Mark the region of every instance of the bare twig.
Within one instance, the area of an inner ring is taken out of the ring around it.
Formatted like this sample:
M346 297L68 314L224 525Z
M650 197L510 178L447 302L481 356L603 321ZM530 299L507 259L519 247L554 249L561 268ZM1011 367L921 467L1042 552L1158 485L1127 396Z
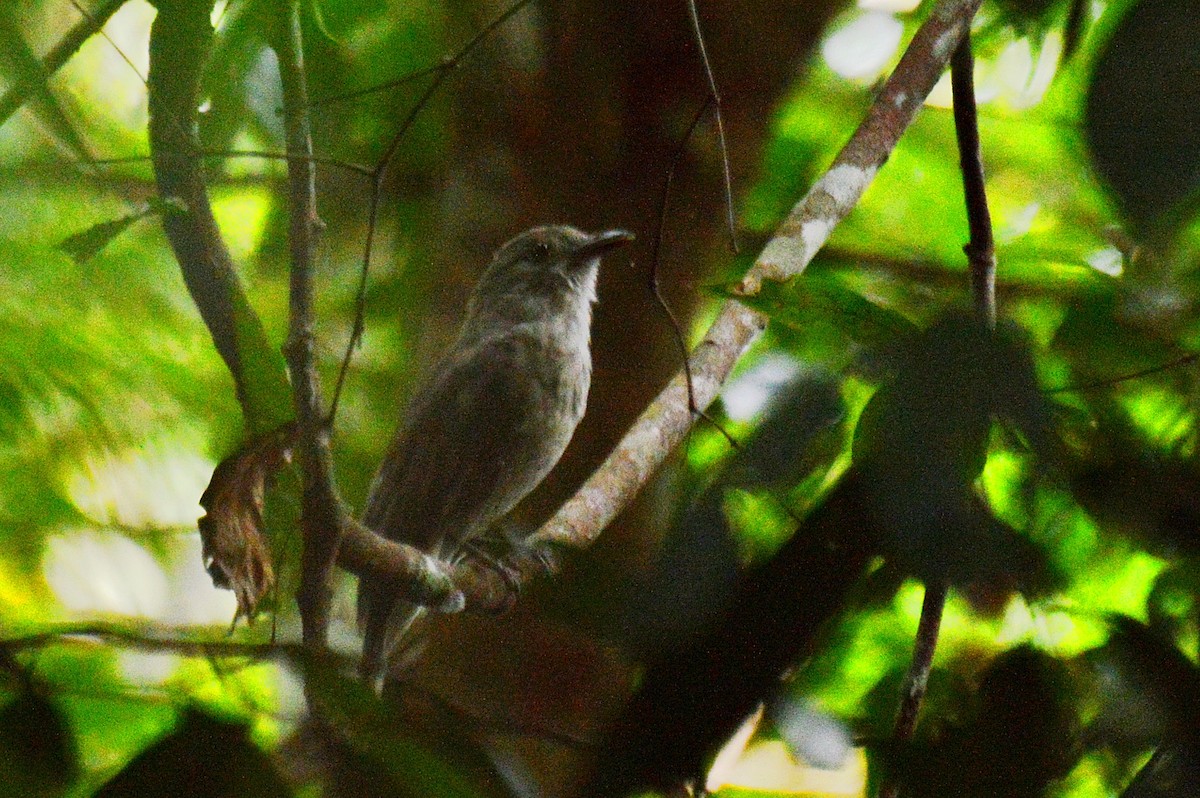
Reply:
M312 101L310 105L311 110L328 105L350 101L374 94L400 87L423 77L446 71L449 67L447 60L443 61L435 65L419 69L395 79L350 92L331 96Z
M970 267L972 294L979 317L991 330L996 325L995 285L996 275L996 259L992 229L985 188L973 78L974 65L969 31L956 49L951 64L954 117L970 234L969 243L963 247Z
M103 28L104 22L95 17L77 0L70 0L71 4L87 21L91 23L94 29L112 48L128 67L139 79L145 85L149 83L147 79L133 62L108 34Z
M302 156L292 154L258 150L206 150L197 152L197 157L205 159L216 158L224 160L240 158L251 158L282 161L296 160ZM374 169L356 163L314 154L306 159L315 164L333 167L366 177L372 176ZM92 159L88 163L98 165L112 165L144 162L150 160L150 156L139 155ZM48 165L57 167L57 161Z
M732 251L736 254L740 251L738 243L734 210L731 170L725 133L720 96L707 50L697 7L697 0L687 0L693 33L703 65L712 105L717 133L719 153L722 161L724 194L728 229Z
M714 97L709 96L696 114L675 151L665 176L658 213L658 227L652 248L651 265L648 279L650 292L657 305L662 309L668 320L676 344L681 355L690 411L706 420L721 433L732 446L737 447L737 441L718 423L696 405L688 357L688 351L681 324L660 290L659 271L661 260L662 245L665 235L671 190L676 172L687 146L704 115L715 102Z
M666 315L672 330L673 336L683 358L684 377L688 387L688 401L690 410L695 412L696 408L691 383L690 367L687 361L688 352L679 321L661 293L659 277L659 270L661 265L662 247L665 237L671 190L679 163L687 146L705 113L714 101L710 95L697 112L677 148L665 174L658 212L658 225L652 247L648 286L653 298Z
M1200 359L1200 353L1188 353L1165 363L1150 367L1134 372L1102 380L1078 384L1071 384L1055 388L1044 389L1043 394L1053 394L1073 392L1083 392L1111 386L1124 382L1136 380L1195 363Z
M46 80L65 64L91 36L95 34L115 13L124 4L125 0L106 0L101 6L74 25L46 55L42 61L42 74L36 79L21 81L9 89L0 99L0 125L4 124L29 98L33 94L45 86Z
M518 0L473 37L461 48L438 65L425 72L434 76L430 84L414 104L400 125L372 174L372 187L368 217L368 225L357 292L355 317L344 357L336 380L329 412L330 425L336 414L352 354L364 332L367 285L384 184L389 168L402 140L426 105L448 77L488 36L528 5L533 0ZM405 76L400 82L407 82L413 76Z
M328 434L324 421L319 378L314 360L315 296L313 265L316 236L321 226L316 207L315 177L303 53L299 0L278 0L271 44L277 55L282 89L286 148L289 155L298 156L288 160L289 186L290 306L289 334L284 350L290 370L298 429L297 454L303 478L301 524L304 543L297 603L300 611L304 644L312 652L319 655L326 645L333 572L340 540L342 505L334 484Z
M213 639L214 632L209 628L191 629L153 625L125 625L90 622L49 625L30 633L0 639L0 650L11 651L45 647L51 645L104 641L131 648L157 652L168 652L191 656L232 656L258 658L268 658L282 655L297 656L302 652L298 645L277 643L253 643L227 640L223 631L219 639Z
M913 658L905 678L901 702L893 734L893 742L903 745L912 739L932 668L932 664L940 631L940 627L948 590L944 583L926 584L920 618L914 644ZM898 786L893 782L888 782L881 787L878 798L895 798L898 794Z

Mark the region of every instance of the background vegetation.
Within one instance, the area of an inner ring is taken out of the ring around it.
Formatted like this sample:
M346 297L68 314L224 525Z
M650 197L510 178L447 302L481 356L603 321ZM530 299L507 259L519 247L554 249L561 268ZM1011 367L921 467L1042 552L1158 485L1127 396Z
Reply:
M968 321L967 221L947 83L940 85L862 199L801 279L767 286L753 302L772 321L704 420L594 548L566 556L564 573L535 581L509 615L436 618L412 676L380 702L331 666L299 668L297 476L282 471L266 501L280 588L255 620L234 625L234 595L214 588L200 558L197 503L217 462L292 412L287 395L261 395L260 417L248 419L161 230L175 208L160 202L148 155L146 80L153 6L142 1L18 0L0 8L0 783L2 795L555 795L677 790L689 778L726 794L874 795L884 781L909 796L1200 795L1198 497L1195 358L1200 294L1200 91L1195 0L985 3L974 25L979 124L997 245L999 333L984 336ZM846 142L929 7L735 1L698 7L721 100L739 255L724 224L723 161L711 108L688 136L710 93L685 3L536 1L504 20L448 71L429 71L507 10L506 4L317 0L301 9L318 184L317 366L330 387L351 334L371 193L370 171L387 152L409 111L421 107L384 173L364 327L332 433L338 487L357 508L407 399L452 334L465 297L493 248L520 229L549 221L635 230L633 256L605 264L594 328L595 377L587 416L560 467L518 511L518 523L533 527L573 493L681 364L670 321L648 288L651 270L691 345L780 222ZM271 3L219 1L198 129L214 211L265 341L254 375L281 375L288 320L287 164L260 154L285 150ZM927 583L952 585L915 741L900 745L893 731ZM330 644L350 664L355 644L352 579L337 577ZM98 16L112 17L57 69L55 46ZM766 711L709 770L717 751L758 703ZM327 707L327 726L306 724L303 685Z

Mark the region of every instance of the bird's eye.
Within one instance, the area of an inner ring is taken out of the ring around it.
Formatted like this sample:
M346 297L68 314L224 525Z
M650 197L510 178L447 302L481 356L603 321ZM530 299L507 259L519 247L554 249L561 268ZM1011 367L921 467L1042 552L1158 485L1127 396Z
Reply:
M528 259L533 262L539 263L545 260L548 256L550 252L550 248L548 244L543 242L535 242L529 250Z

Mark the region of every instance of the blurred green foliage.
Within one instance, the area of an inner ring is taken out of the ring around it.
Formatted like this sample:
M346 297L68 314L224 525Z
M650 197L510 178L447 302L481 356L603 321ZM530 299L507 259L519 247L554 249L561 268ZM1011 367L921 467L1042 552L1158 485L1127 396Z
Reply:
M985 3L977 34L982 143L998 245L999 339L956 321L968 302L962 193L949 111L927 107L805 277L766 289L753 303L774 320L712 414L743 446L702 423L654 495L665 498L643 533L655 565L597 591L595 634L622 645L644 686L724 674L746 702L811 702L866 747L872 781L890 771L915 795L1105 796L1189 795L1200 744L1176 709L1199 701L1195 663L1200 632L1200 473L1196 460L1195 348L1200 341L1200 235L1195 82L1195 51L1183 25L1147 31L1146 18L1195 19L1195 0L1119 0L1079 28L1077 2ZM146 161L87 162L146 154L143 66L153 9L132 1L0 129L0 638L0 795L158 794L180 788L159 778L174 767L214 777L206 795L316 794L303 772L286 787L264 755L296 730L303 707L294 662L235 653L205 657L163 639L235 644L295 638L287 571L276 617L228 633L232 601L207 584L192 523L211 468L269 421L247 422L161 233L154 181ZM538 3L494 37L520 70L468 70L423 112L392 163L366 312L366 338L356 355L334 439L339 483L351 504L361 499L402 403L451 329L479 253L437 259L450 237L438 219L495 215L490 196L546 193L541 186L487 184L513 156L477 132L474 99L481 93L510 96L517 139L574 111L542 106L520 76L537 72L557 42L600 35L623 47L623 31ZM435 65L496 12L490 4L325 0L304 4L317 152L334 160L373 164L426 83L406 81L349 101L338 97ZM281 162L252 157L206 159L216 214L248 292L244 323L264 328L254 367L265 419L289 417L277 352L287 328L286 199ZM816 52L771 113L756 109L768 129L752 177L739 187L738 221L747 241L763 240L831 160L872 100L870 85L841 77ZM345 728L352 766L419 795L519 794L513 748L488 760L474 736L408 737L391 711L333 668L308 672L313 693ZM258 5L217 3L218 41L206 82L201 137L212 151L281 149L274 56L262 44ZM369 186L360 174L324 164L318 177L325 231L318 257L318 367L331 386L352 324ZM923 720L913 747L898 750L887 741L921 603L920 578L954 580ZM22 0L0 9L0 92L11 90L80 16L70 1ZM749 262L714 249L683 285L714 284L702 301L715 302ZM284 475L267 508L294 563L294 476ZM700 748L678 758L707 765L740 705L703 730L704 713L689 714ZM734 396L778 365L758 404L737 411ZM82 620L111 625L125 636L57 635ZM608 154L638 150L608 117ZM483 188L453 170L470 144ZM1057 63L1065 29L1087 32L1069 61ZM630 158L658 186L667 164ZM352 638L349 610L334 623L339 646ZM732 782L721 795L777 794ZM897 16L911 35L927 8ZM864 13L844 8L830 31ZM641 725L668 730L681 714ZM705 647L737 640L735 653ZM755 740L775 739L768 721Z

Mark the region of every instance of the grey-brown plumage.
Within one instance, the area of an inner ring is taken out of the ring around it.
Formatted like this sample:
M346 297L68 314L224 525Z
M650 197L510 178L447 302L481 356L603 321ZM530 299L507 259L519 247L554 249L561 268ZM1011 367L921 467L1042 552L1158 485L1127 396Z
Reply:
M373 483L362 521L370 528L391 539L412 544L440 559L454 559L463 544L485 532L541 481L560 458L584 412L590 381L590 325L600 256L633 238L620 229L591 235L568 226L544 226L519 234L500 248L472 294L458 338L437 365L428 384L417 393ZM363 578L359 586L359 621L365 637L361 671L368 680L379 678L402 635L419 611L399 598L394 584Z

